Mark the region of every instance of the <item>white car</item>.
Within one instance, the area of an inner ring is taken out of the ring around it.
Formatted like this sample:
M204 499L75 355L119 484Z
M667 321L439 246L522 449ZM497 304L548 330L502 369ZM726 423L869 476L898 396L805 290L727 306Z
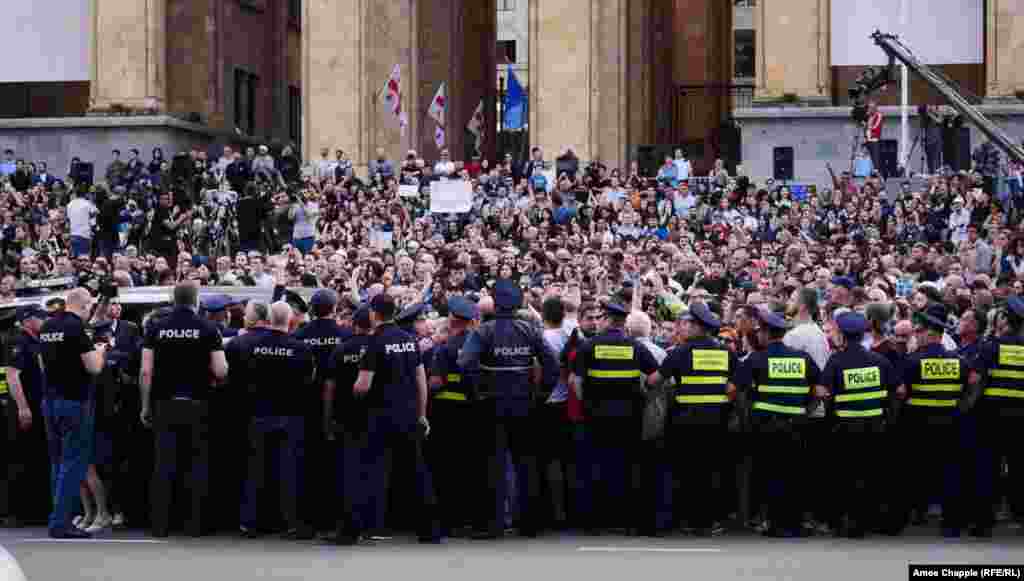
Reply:
M12 555L0 545L0 580L7 581L26 581L26 577Z

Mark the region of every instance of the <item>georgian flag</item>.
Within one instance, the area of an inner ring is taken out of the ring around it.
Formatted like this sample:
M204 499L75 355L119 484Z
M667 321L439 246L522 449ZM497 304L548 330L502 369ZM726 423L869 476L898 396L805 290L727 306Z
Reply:
M381 93L383 103L389 112L398 119L403 135L408 124L407 117L401 106L401 86L400 65L396 64L387 80Z
M484 101L482 97L480 101L467 125L467 130L475 136L475 148L479 151L485 138L486 133L485 129L486 125L484 114Z
M442 82L433 99L428 110L428 116L435 120L439 126L443 127L447 124L445 123L446 109L446 103L445 83Z
M445 142L445 129L441 126L437 126L435 130L434 140L436 145L438 149L443 149Z

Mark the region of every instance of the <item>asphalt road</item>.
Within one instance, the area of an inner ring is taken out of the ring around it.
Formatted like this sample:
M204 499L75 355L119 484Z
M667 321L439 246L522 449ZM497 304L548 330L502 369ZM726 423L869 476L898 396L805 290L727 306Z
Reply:
M1024 562L1024 535L1002 528L992 540L937 538L930 529L899 538L875 537L857 541L821 537L791 540L765 539L749 535L730 535L708 539L685 537L659 539L562 535L530 540L511 539L498 542L455 540L440 546L424 546L402 537L368 546L340 548L318 543L282 541L272 538L248 540L226 536L198 539L173 538L157 541L136 533L115 533L88 541L53 542L39 529L0 530L0 543L17 558L29 581L114 580L150 581L309 580L407 580L428 579L487 581L493 580L544 581L549 579L639 581L658 579L833 580L837 581L907 579L908 563L949 564L1019 564Z

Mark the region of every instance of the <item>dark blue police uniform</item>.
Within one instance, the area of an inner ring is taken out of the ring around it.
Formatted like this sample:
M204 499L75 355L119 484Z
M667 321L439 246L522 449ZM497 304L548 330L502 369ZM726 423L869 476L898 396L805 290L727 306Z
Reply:
M833 522L838 524L844 514L849 517L849 525L843 533L851 537L862 537L867 531L886 524L880 521L879 506L887 500L884 492L885 472L878 458L886 452L885 432L887 411L892 393L901 382L898 373L886 357L864 349L860 342L869 326L866 318L859 313L849 312L837 318L836 323L846 338L847 348L831 357L821 377L821 384L831 392L833 404L832 415L836 418L835 445L831 456L835 477L834 497L831 504Z
M698 336L690 337L686 343L671 351L661 365L660 375L671 384L664 457L658 459L657 499L655 525L657 531L671 530L681 515L700 535L709 533L714 522L726 508L725 488L715 483L724 481L728 457L724 444L729 438L728 424L733 405L728 389L739 365L737 356L708 335L721 327L721 321L702 303L693 303L686 318L699 323L705 332ZM675 453L685 447L687 454ZM676 480L679 484L679 491L674 490Z
M657 370L658 363L646 347L634 339L626 336L621 325L628 313L620 304L609 304L606 308L609 315L619 319L620 325L610 326L607 330L584 343L577 352L572 373L583 383L582 401L588 420L589 458L585 459L587 485L589 492L584 499L592 504L588 507L581 507L589 529L620 527L634 528L642 524L636 506L646 503L640 494L641 489L634 480L639 457L638 451L641 440L640 412L643 405L644 384L646 377Z
M248 472L240 514L240 524L246 532L255 532L258 528L258 501L267 476L265 458L271 452L277 472L274 477L280 484L281 508L290 536L297 538L311 538L311 531L301 522L298 510L298 500L303 489L306 419L302 400L294 395L311 389L315 371L315 358L312 350L303 343L281 331L270 329L256 329L232 341L231 349L239 351L252 412L248 429L249 445Z
M466 340L457 362L464 371L479 372L480 412L480 426L489 426L479 442L488 450L488 480L493 496L485 511L487 529L480 538L496 538L503 534L505 526L505 501L508 495L508 484L506 480L506 458L510 452L515 464L520 503L520 533L529 536L536 534L539 521L537 450L535 428L530 420L530 411L534 404L533 372L535 360L541 363L541 383L544 391L550 391L557 383L559 371L557 359L544 340L541 330L527 322L516 318L516 311L522 303L522 294L519 288L508 280L500 280L494 286L496 315L494 320L486 322Z
M450 335L445 344L436 347L430 377L440 381L440 387L432 393L428 411L432 430L427 446L427 454L439 502L443 535L458 534L458 529L470 524L479 510L480 489L485 485L483 456L480 449L473 444L477 435L475 405L477 390L477 375L462 369L458 364L458 357L471 331L467 330L456 335ZM448 302L450 317L468 321L476 320L480 315L476 305L461 297L452 297Z
M306 420L306 461L305 490L301 503L300 511L306 520L321 530L327 530L338 517L332 512L335 505L333 490L335 486L332 478L324 478L321 467L334 463L335 447L327 445L321 425L323 417L322 396L323 384L326 379L332 353L353 333L339 326L333 315L338 300L335 292L329 289L319 289L312 296L309 302L310 311L329 314L314 319L294 332L293 337L311 349L316 359L317 376L308 393L298 395L302 402L304 416Z
M338 538L343 538L348 528L345 517L353 513L353 496L347 492L364 479L360 455L365 439L367 412L353 396L353 387L358 378L361 362L371 342L369 306L362 306L353 315L353 327L360 329L366 329L367 333L357 333L349 337L333 351L327 363L328 368L323 375L326 380L331 380L335 387L330 425L324 427L334 439L334 486L331 503L338 506L338 514L335 514Z
M66 312L45 322L40 333L44 369L47 378L43 409L46 422L52 471L51 486L54 506L49 521L50 535L55 536L75 535L70 531L72 511L78 496L79 485L85 477L90 459L89 455L93 436L90 400L93 381L82 360L83 355L95 349L81 318L74 313Z
M439 534L436 521L436 503L429 474L423 456L418 424L418 373L423 371L421 358L415 337L401 330L390 321L376 327L359 369L373 373L372 384L364 399L366 410L365 442L359 453L360 471L350 471L355 476L363 476L355 482L347 481L347 491L353 500L347 524L349 537L354 538L383 524L385 501L390 481L388 466L394 453L404 448L411 451L416 491L422 508L419 535L422 540L436 540ZM371 308L376 312L393 316L394 303L390 296L379 295L371 302Z
M189 518L186 522L186 533L197 537L204 532L203 508L209 491L210 450L210 412L209 399L211 395L210 359L212 353L223 350L222 336L214 324L200 317L192 309L177 306L169 315L151 324L145 335L144 348L153 351L154 362L151 395L155 441L155 465L150 497L152 535L160 537L168 535L172 491L179 471L179 451L186 451L180 456L191 459L186 489L190 495Z
M995 523L994 508L1000 500L1000 491L997 485L1002 459L1006 458L1010 467L1010 480L1008 484L1012 504L1020 499L1020 490L1024 489L1024 457L1017 442L1017 428L1024 417L1024 338L1014 328L1011 333L984 344L976 361L977 368L982 378L983 389L977 398L974 411L978 428L978 444L973 451L976 463L973 469L977 490L969 509L976 523L976 529L972 532L978 536L989 537ZM1024 300L1017 296L1012 296L1006 301L1012 327L1024 320Z
M214 314L220 313L236 303L230 296L222 294L214 295L204 300L202 306L207 313ZM229 326L225 323L217 321L216 325L223 338L232 338L238 336L238 329Z
M21 430L18 418L18 407L13 397L0 396L0 406L5 409L4 427L5 437L6 476L0 484L0 514L6 514L19 524L43 524L52 509L49 491L50 467L47 452L47 438L42 405L45 385L41 362L42 346L38 338L21 329L13 338L8 350L6 365L11 370L17 370L20 384L32 416L32 423L28 430ZM34 306L17 309L16 316L20 323L33 318L44 320L48 317L44 310Z
M736 384L738 389L744 392L750 412L752 428L756 434L755 468L765 489L763 497L771 527L769 534L783 536L796 536L800 534L802 506L801 492L804 480L805 464L801 452L800 426L803 424L813 385L820 384L820 371L808 353L785 346L781 340L769 342L765 350L751 354L740 368ZM762 307L757 313L762 325L780 331L789 328L784 318Z

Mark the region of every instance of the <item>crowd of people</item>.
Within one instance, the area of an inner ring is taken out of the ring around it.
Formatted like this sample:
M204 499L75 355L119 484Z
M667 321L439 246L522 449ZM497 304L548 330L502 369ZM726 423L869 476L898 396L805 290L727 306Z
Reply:
M467 534L493 540L513 524L527 537L552 529L623 529L643 534L719 534L735 520L773 535L896 533L941 513L943 534L990 536L998 519L1024 519L1024 459L1010 438L1010 422L1024 414L1024 228L1017 194L998 196L988 174L943 172L890 193L880 176L834 175L832 188L791 191L786 185L730 174L721 161L700 177L680 150L653 174L581 161L570 148L551 160L537 147L527 159L453 161L446 150L433 165L412 151L398 163L379 150L362 175L341 150L302 165L289 147L275 157L266 146L240 153L227 146L215 161L200 149L143 163L136 149L125 163L118 152L97 186L30 167L8 152L0 167L4 262L0 302L41 294L57 283L76 289L42 309L23 306L8 345L7 441L28 442L9 458L5 508L14 521L37 523L48 509L51 535L76 539L123 522L167 535L179 502L192 535L231 526L253 537L275 526L300 539L328 529L345 545L410 524L425 542ZM174 308L140 316L97 291L110 287L174 286ZM470 180L473 208L465 213L432 213L429 193L438 180ZM273 298L236 304L229 292L198 301L203 286L262 286ZM30 492L52 471L49 498ZM182 494L174 494L182 463L191 464ZM265 489L277 487L282 500L267 510ZM307 303L295 292L299 286L318 289Z

